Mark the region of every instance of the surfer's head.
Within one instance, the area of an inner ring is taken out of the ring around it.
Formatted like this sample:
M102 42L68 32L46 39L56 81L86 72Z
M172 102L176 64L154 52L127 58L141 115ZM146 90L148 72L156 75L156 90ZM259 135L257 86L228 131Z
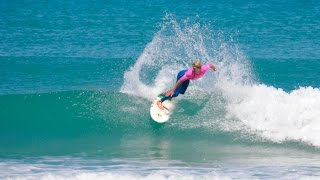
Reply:
M196 74L198 74L200 72L201 66L201 61L199 60L195 60L192 65L193 68Z

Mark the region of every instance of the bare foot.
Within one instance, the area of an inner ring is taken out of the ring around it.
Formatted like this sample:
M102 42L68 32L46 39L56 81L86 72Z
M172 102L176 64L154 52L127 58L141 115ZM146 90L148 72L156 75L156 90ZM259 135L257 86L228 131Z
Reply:
M161 101L160 100L158 101L157 102L158 107L162 110L164 110L164 106L163 106Z

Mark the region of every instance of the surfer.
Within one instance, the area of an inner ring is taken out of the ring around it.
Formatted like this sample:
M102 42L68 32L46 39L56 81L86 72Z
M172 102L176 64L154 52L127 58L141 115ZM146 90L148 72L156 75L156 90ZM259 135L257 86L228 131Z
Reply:
M217 68L212 64L208 64L202 65L200 60L195 60L197 61L194 61L191 68L184 70L180 71L177 76L177 80L175 85L174 86L171 90L164 94L165 96L161 99L157 101L157 104L160 109L164 110L164 107L162 103L163 102L168 99L170 99L174 97L176 97L180 94L184 94L186 91L189 84L190 80L194 80L198 79L203 76L206 72L207 70L211 68L213 71L217 71Z

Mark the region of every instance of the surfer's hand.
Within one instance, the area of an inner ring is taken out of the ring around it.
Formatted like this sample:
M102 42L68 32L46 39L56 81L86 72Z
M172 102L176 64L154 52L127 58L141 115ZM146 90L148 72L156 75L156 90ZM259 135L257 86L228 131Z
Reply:
M214 65L212 68L213 71L217 71L217 69Z
M171 90L165 94L167 97L173 97L171 96L175 93L173 92L175 91Z

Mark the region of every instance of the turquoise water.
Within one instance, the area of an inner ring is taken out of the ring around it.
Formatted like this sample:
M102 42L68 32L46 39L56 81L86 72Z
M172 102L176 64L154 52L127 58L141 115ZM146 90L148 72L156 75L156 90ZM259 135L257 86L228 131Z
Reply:
M316 1L293 1L189 1L184 3L177 1L131 1L84 1L50 2L16 1L0 2L0 145L0 179L286 179L319 178L320 160L320 130L320 79L320 3ZM194 59L200 59L205 63L214 63L219 68L217 73L209 72L202 79L191 82L187 92L174 100L174 110L170 120L164 124L157 124L150 119L149 110L151 100L159 93L173 86L177 72L190 66Z

